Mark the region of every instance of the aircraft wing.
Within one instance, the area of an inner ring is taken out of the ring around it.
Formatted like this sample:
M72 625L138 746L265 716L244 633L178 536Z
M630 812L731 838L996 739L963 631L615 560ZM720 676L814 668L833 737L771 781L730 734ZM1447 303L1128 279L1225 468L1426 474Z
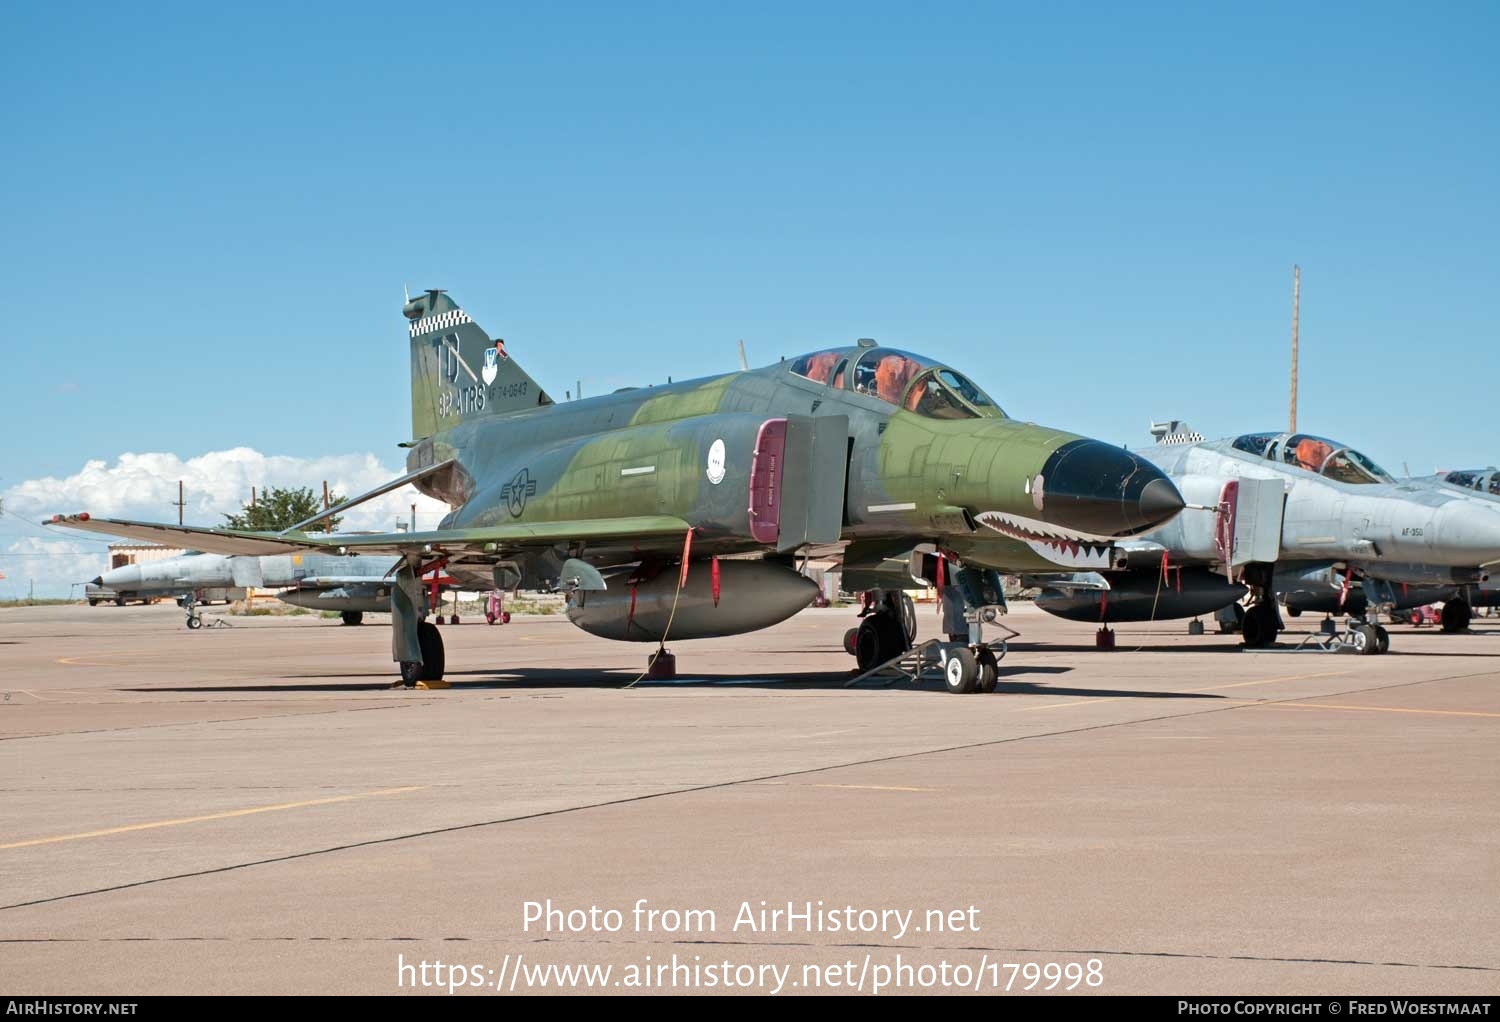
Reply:
M496 555L515 550L579 542L604 545L678 546L690 527L686 521L672 516L643 516L532 523L515 523L465 529L359 534L324 534L249 532L112 519L81 514L56 517L42 524L177 546L191 546L204 552L252 555L280 554L311 550L398 555L411 553Z

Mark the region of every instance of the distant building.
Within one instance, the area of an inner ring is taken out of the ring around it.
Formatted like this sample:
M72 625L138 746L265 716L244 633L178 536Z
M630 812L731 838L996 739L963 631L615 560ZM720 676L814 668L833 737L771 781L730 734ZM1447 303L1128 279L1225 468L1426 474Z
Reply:
M108 550L111 570L119 567L180 556L188 552L184 549L145 543L117 543L109 545Z

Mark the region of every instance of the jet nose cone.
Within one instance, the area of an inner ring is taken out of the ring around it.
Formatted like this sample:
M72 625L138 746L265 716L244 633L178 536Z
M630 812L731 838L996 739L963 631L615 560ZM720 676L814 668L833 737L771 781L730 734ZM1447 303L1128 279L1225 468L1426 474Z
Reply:
M1079 532L1102 537L1121 537L1151 530L1171 520L1186 504L1173 482L1149 462L1125 450L1098 440L1075 440L1055 450L1042 469L1042 520Z
M133 565L128 565L106 571L95 583L111 589L129 588L140 584L142 576L141 567Z
M88 583L95 586L103 587L103 583L104 585L102 576L97 576Z

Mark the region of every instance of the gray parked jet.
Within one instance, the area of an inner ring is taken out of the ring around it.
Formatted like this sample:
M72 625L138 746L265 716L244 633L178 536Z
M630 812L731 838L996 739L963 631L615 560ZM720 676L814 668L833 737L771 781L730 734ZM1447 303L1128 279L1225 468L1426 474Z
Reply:
M1392 614L1436 602L1443 604L1442 621L1444 632L1463 632L1469 628L1475 606L1500 607L1500 574L1470 582L1453 581L1442 567L1404 566L1392 573L1376 566L1370 576L1357 580L1337 572L1337 578L1312 576L1277 586L1290 615L1312 610L1326 614L1365 614L1367 608ZM1465 499L1500 507L1500 470L1489 468L1468 468L1401 480L1404 486L1462 494ZM1409 584L1422 579L1421 584Z
M1435 482L1441 485L1458 489L1470 494L1477 493L1489 498L1500 500L1500 470L1492 466L1486 469L1458 470L1439 473L1435 476L1408 480L1412 482Z
M1273 643L1282 625L1274 599L1277 571L1340 566L1393 583L1471 584L1485 579L1490 565L1500 565L1500 510L1446 489L1400 484L1368 457L1344 444L1305 434L1256 433L1210 442L1178 422L1152 427L1158 445L1141 453L1172 479L1192 509L1160 529L1114 542L1109 571L1037 580L1044 588L1037 604L1062 617L1107 623L1195 616L1228 606L1249 591L1252 598L1242 623L1245 644L1256 648ZM1378 628L1366 625L1365 641L1376 651L1388 641Z
M394 557L311 553L261 556L236 556L207 553L189 554L117 567L92 580L94 585L102 586L127 599L148 596L191 596L206 590L259 588L279 589L278 598L291 605L339 612L345 625L359 625L365 612L390 611L391 574L396 563Z

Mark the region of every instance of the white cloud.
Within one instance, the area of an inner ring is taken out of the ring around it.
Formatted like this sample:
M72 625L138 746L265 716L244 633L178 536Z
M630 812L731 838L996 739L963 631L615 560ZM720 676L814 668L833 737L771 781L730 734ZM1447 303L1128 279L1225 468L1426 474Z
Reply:
M268 455L243 447L183 459L172 453L126 453L113 463L91 459L78 472L65 478L45 477L19 483L1 494L8 519L0 519L0 543L29 523L15 521L12 515L38 522L54 514L86 511L93 515L174 523L177 517L178 481L182 480L187 525L222 526L225 514L238 512L250 498L251 488L307 486L320 493L324 479L333 491L346 497L360 494L402 473L402 469L384 465L374 454L349 454L310 458ZM22 570L36 579L37 595L67 595L68 583L96 576L103 563L103 545L75 544L76 551L47 545L60 542L27 535L21 542L42 543L42 547L20 549L17 542L0 555L0 571L6 572L11 593ZM417 528L434 528L449 507L424 496L408 486L365 503L345 514L340 530L386 531L410 519L412 503L417 505ZM99 550L96 566L79 575L86 551Z
M8 544L0 555L0 570L6 577L0 584L0 598L24 598L31 594L33 582L37 598L61 598L82 594L81 590L72 593L73 583L82 583L100 574L107 566L107 552L103 545L67 539L50 539L34 536L27 536Z

